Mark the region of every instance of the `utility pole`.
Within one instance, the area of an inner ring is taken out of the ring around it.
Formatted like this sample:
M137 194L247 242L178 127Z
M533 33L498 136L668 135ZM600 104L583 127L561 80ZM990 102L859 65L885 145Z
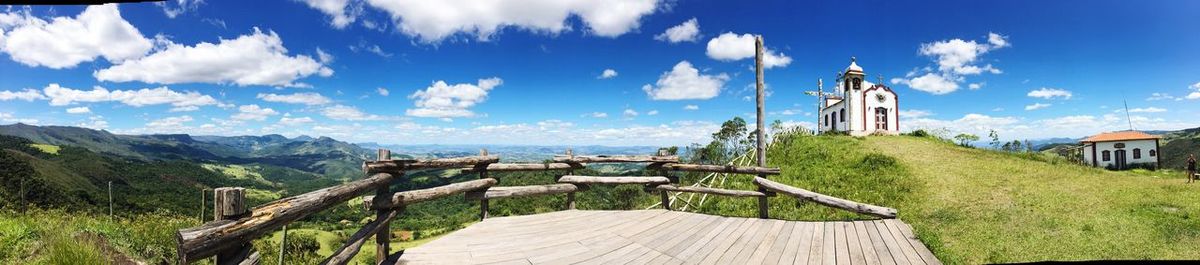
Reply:
M816 133L819 134L821 133L821 125L823 118L820 112L824 107L825 97L837 96L833 93L828 93L824 92L823 87L823 80L819 78L817 84L819 88L815 91L804 91L805 95L816 96L817 98L817 103L815 115L817 118L816 129Z
M288 230L287 225L284 225L282 229L282 237L280 243L280 247L278 260L280 265L284 264L284 255Z

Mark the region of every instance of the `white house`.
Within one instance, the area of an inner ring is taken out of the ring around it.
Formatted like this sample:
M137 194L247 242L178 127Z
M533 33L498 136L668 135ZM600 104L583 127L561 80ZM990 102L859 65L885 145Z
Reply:
M864 136L874 134L883 134L894 135L899 134L899 111L897 94L890 88L882 84L875 84L865 80L866 75L862 68L856 64L856 60L852 58L851 63L839 76L836 82L836 96L825 97L819 114L821 119L819 126L822 132L831 131L846 132L854 136Z
M1161 137L1137 131L1119 131L1099 134L1087 138L1081 141L1082 146L1081 150L1083 161L1095 167L1102 167L1112 169L1127 169L1135 165L1150 165L1157 169L1160 163L1159 144Z

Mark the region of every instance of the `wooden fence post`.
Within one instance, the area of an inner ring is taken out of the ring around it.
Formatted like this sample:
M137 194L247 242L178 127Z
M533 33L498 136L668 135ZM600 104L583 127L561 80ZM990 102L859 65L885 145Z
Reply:
M572 210L576 209L575 192L568 192L567 195L567 204L566 206L568 210ZM569 158L573 158L573 152L571 148L568 148L565 153ZM572 168L567 170L566 175L574 175L574 168L572 164ZM555 181L557 182L557 178Z
M480 222L488 217L489 200L485 198L480 200ZM484 179L488 178L487 165L488 164L476 165L475 168L479 173L479 179ZM480 156L487 156L489 152L485 149L480 149Z
M760 167L766 167L766 148L764 112L765 99L764 88L764 71L763 64L764 54L763 39L761 35L757 35L755 38L756 58L755 56L756 76L756 116L757 120L756 129L756 151L757 165ZM765 196L758 198L759 210L759 218L768 218L768 198ZM768 192L765 188L759 187L758 191L763 192ZM759 174L760 177L766 178L766 174Z
M387 218L393 195L390 189L392 182L389 182L384 185L377 188L372 204L380 206L376 212L376 220L384 220ZM390 222L385 222L380 225L381 227L376 234L376 263L384 262L390 254L390 236L391 238ZM382 161L391 160L390 150L384 149L379 149L377 160Z
M237 187L223 187L214 189L214 219L219 220L235 220L244 216L248 213L245 203L245 189ZM238 264L249 259L256 259L258 252L253 253L253 248L250 242L244 242L242 245L228 248L219 252L216 256L215 264Z
M670 211L671 209L670 201L670 197L667 190L659 190L661 202L663 209ZM671 178L669 171L663 167L659 166L658 172L663 176L671 179L672 184L677 184L679 183L678 179ZM666 156L667 154L665 149L659 149L657 153L658 156Z

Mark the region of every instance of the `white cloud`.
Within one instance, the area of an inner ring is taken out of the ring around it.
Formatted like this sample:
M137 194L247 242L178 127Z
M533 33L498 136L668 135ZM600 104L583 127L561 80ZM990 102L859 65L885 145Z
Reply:
M589 116L593 118L607 118L608 116L608 114L603 112L592 112L594 113L586 114L584 115Z
M340 105L333 105L322 110L323 115L329 118L339 120L361 121L376 120L382 120L386 118L378 115L367 114L352 106Z
M651 110L645 113L647 114L645 115L649 116L653 116L659 114L659 111L657 110Z
M231 119L238 120L249 120L262 121L266 119L267 117L277 115L278 112L270 108L261 108L260 106L253 104L249 105L243 105L238 107L239 112L230 117Z
M146 128L161 129L165 129L170 130L176 128L181 128L186 127L185 123L193 121L193 117L186 115L182 116L168 117L156 120L151 121L145 124Z
M153 3L160 7L168 18L175 18L180 15L189 12L193 12L197 10L199 6L205 3L203 0L175 0L173 1L170 0L166 1Z
M906 119L914 119L927 117L933 115L933 113L927 110L908 109L904 109L899 112L900 116Z
M353 52L368 52L385 58L389 58L394 55L385 51L379 46L375 44L371 44L361 39L357 45L351 45L347 47Z
M1024 110L1029 111L1036 110L1046 108L1051 106L1051 104L1041 103L1033 103L1035 104L1025 106Z
M1046 88L1044 87L1039 89L1030 91L1027 96L1036 98L1051 99L1057 98L1066 99L1070 99L1073 95L1070 91L1054 88Z
M618 75L618 72L612 69L605 69L600 76L596 77L599 79L607 79L615 77Z
M891 80L893 84L905 84L917 90L931 93L937 95L947 94L955 91L960 87L959 83L965 81L966 76L977 75L984 73L999 74L1004 72L990 64L979 65L978 63L983 55L993 50L1011 46L1006 37L995 33L989 33L987 43L981 43L971 40L953 39L920 44L919 54L929 57L937 64L936 70L929 67L909 72L904 78L895 78ZM981 88L984 83L969 83L966 88L974 90ZM918 73L925 72L924 76Z
M632 109L625 109L623 112L623 116L628 119L631 119L639 115L640 114L636 111Z
M49 99L50 106L64 106L79 103L116 102L135 107L168 104L174 107L171 111L186 111L195 110L202 106L223 105L211 96L192 91L179 92L166 87L150 88L145 88L138 90L110 90L97 86L89 91L79 90L63 87L53 82L43 89L44 96Z
M92 111L87 107L76 107L72 108L69 108L65 111L70 114L84 114L89 113Z
M355 8L350 6L350 0L300 0L310 7L318 10L327 15L331 18L330 25L338 29L342 29L355 21L361 10Z
M386 88L380 87L379 86L376 90L377 94L381 95L382 96L389 96L390 92Z
M731 32L728 32L710 40L707 44L706 55L711 58L722 61L732 61L755 57L756 50L754 35L748 34L743 34L739 35ZM763 62L764 68L769 69L775 67L783 67L788 65L793 60L789 57L781 53L777 53L768 48L764 47L764 55Z
M894 78L890 81L894 84L904 84L916 90L927 92L936 95L941 95L953 92L959 88L958 83L941 74L931 72L921 76L912 79Z
M572 29L568 22L574 14L586 27L588 33L605 37L616 37L636 29L640 26L640 18L655 12L659 0L499 0L483 1L461 0L427 1L423 0L366 0L368 4L389 14L401 32L414 37L425 43L435 43L459 33L466 35L474 35L477 40L486 41L501 30L511 27L538 33L556 34Z
M36 100L43 100L47 98L39 91L35 89L28 89L28 88L21 91L0 91L0 101L17 100L31 101Z
M1166 112L1167 110L1163 108L1152 107L1149 107L1145 108L1138 108L1130 109L1129 112L1134 113L1153 113Z
M256 27L253 33L233 39L221 39L217 44L202 42L191 47L169 42L164 48L143 58L126 61L108 68L97 71L93 74L98 80L117 82L139 81L149 83L173 84L180 83L205 83L247 85L291 86L305 86L294 81L313 75L328 77L332 75L334 71L306 55L287 56L287 51L278 35L272 31L264 33Z
M35 67L42 66L55 69L71 68L81 63L92 61L99 57L103 57L110 62L117 63L141 57L153 48L152 42L141 34L138 29L122 18L116 4L109 4L88 7L76 17L54 17L49 21L31 16L28 12L0 14L10 18L9 22L0 24L0 51L8 53L13 60L22 64Z
M673 67L671 71L663 73L658 80L655 86L647 84L641 88L654 100L676 100L699 99L710 99L715 97L719 94L723 87L725 82L730 79L729 76L723 73L715 75L706 75L702 74L687 61L681 61Z
M472 117L476 115L469 108L486 100L490 90L502 84L502 80L497 77L479 79L477 84L459 84L449 85L443 81L437 81L428 88L414 93L408 97L415 100L414 104L416 108L405 110L408 116L441 118L464 117Z
M319 48L316 49L318 61L322 64L323 64L327 65L335 60L335 57Z
M697 19L693 18L686 21L679 25L669 28L664 32L654 37L656 40L665 41L672 43L687 42L694 42L698 40L700 36L700 32Z
M1190 93L1184 98L1191 100L1198 99L1200 99L1200 82L1196 82L1198 83L1189 86L1189 88L1194 91Z
M99 130L108 128L108 122L101 116L93 116L88 118L88 120L78 123L74 126L95 129Z
M279 124L281 124L287 126L293 126L305 124L314 122L313 118L307 117L302 117L294 118L288 117L284 117L280 119Z
M686 105L682 108L685 110L698 110L699 108L699 106L695 105Z
M1174 97L1169 94L1165 93L1152 93L1151 96L1146 99L1147 101L1168 100L1182 100L1183 98Z
M259 93L256 98L269 102L275 102L295 104L314 105L321 105L331 103L332 100L318 93L312 92L303 92L299 93L289 94Z

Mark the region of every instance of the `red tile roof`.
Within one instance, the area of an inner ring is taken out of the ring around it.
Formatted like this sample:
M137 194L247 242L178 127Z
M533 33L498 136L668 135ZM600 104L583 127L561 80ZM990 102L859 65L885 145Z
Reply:
M1144 140L1161 139L1161 137L1137 131L1120 131L1116 132L1110 132L1098 134L1087 138L1081 141L1085 143L1092 142L1107 142L1112 141L1135 140Z

